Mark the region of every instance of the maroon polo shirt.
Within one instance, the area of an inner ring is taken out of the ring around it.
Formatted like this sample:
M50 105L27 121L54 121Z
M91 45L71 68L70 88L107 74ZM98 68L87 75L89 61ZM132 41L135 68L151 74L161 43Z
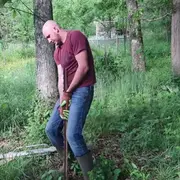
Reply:
M89 44L88 40L87 40L86 36L79 31L75 30L76 31L68 31L68 33L65 41L61 46L57 47L54 53L54 58L57 65L61 64L62 67L64 72L64 81L68 81L67 82L68 87L65 87L64 91L65 90L66 91L70 84L71 83L76 71L78 67L78 64L75 58L76 55L85 50L87 51L89 67L89 71L88 72L80 83L77 88L91 85L95 84L96 80L94 66L94 62L91 50Z

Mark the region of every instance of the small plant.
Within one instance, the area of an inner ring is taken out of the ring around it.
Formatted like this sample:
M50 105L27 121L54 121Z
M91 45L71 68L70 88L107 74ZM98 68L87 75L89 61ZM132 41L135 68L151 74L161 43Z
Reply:
M63 180L63 175L58 172L59 171L53 170L48 170L50 171L46 171L41 177L41 180Z
M80 174L81 173L81 169L78 163L76 162L78 161L72 161L71 164L70 168L73 172L75 174Z
M127 159L125 159L125 165L127 169L129 172L131 180L148 180L150 175L151 174L147 174L143 172L142 173L142 169L140 169L132 162L131 162Z
M90 172L89 171L89 176L90 180L108 180L106 179L113 180L118 180L118 178L121 172L121 170L115 167L115 165L113 161L105 158L106 157L101 156L96 160L94 169Z

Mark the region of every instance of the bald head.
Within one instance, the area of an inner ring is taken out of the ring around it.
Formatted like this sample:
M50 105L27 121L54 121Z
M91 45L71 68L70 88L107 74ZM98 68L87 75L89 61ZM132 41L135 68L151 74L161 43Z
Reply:
M57 23L53 20L47 20L44 25L44 26L49 25L57 25Z
M60 30L60 28L58 24L54 21L52 20L48 20L48 22L47 20L43 26L42 30L43 34L48 41L51 42L55 43L55 44L61 41L61 38L59 34Z
M52 29L57 29L58 28L59 30L59 25L54 21L52 20L48 20L48 22L47 20L43 26L42 31L44 35L47 33L47 30L48 32L54 30ZM45 37L46 37L46 36L45 35Z

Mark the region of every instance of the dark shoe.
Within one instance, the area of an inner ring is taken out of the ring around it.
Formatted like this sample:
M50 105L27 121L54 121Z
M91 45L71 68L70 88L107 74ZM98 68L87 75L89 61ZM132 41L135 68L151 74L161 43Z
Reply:
M77 160L81 168L83 174L84 180L89 180L88 176L88 172L92 170L93 168L93 160L91 152L89 151L88 153L80 157L77 157Z

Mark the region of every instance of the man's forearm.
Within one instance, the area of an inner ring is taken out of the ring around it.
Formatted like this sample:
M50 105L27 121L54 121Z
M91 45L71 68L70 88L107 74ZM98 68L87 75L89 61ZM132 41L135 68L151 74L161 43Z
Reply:
M61 98L63 94L63 82L60 78L58 81L58 88L60 101L61 103Z
M73 79L69 87L66 92L73 92L73 91L80 83L87 73L89 69L90 68L86 67L81 68L83 67L78 67Z
M64 74L63 76L63 70L61 65L58 65L58 88L60 100L61 103L61 98L63 94L64 84L64 76L63 78Z

